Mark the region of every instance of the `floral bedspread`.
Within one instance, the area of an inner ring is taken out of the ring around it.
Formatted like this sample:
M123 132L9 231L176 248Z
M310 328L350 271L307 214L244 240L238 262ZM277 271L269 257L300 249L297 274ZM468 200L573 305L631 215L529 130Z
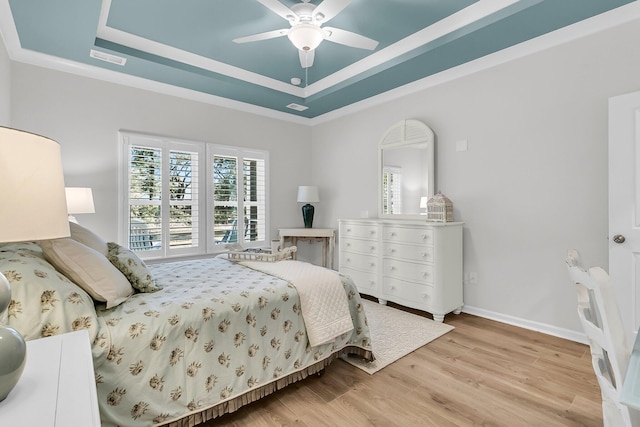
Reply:
M215 406L223 403L232 407L239 401L235 398L246 393L259 397L265 389L280 383L288 384L290 373L301 378L319 362L328 360L343 349L362 349L363 354L371 350L370 336L360 298L351 280L338 274L346 294L354 327L353 331L340 335L333 343L310 347L296 289L285 280L218 258L148 265L163 290L153 293L136 293L120 305L108 310L101 304L96 305L89 295L47 262L37 244L24 242L0 245L0 270L11 283L12 293L10 306L0 316L0 323L14 327L28 340L84 329L88 330L91 338L101 420L104 426L148 426L170 423L191 415L198 419L203 412L208 417L221 413Z
M100 412L103 426L145 426L172 421L233 398L314 364L349 345L370 350L370 337L359 295L350 279L339 275L349 300L349 308L354 324L354 330L338 337L335 342L315 347L309 347L305 326L300 310L300 300L295 288L286 281L219 258L148 265L163 290L155 293L137 293L121 305L108 310L101 306L97 308L99 326L93 347Z

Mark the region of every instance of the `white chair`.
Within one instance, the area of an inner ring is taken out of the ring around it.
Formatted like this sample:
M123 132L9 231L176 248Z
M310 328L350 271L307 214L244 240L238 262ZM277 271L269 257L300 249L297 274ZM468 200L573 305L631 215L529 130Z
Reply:
M637 415L620 401L622 386L629 362L630 352L624 335L624 331L620 315L608 274L601 268L597 267L591 268L587 271L583 268L579 253L575 250L570 250L567 255L566 262L571 280L575 283L578 296L578 314L589 342L592 358L592 364L601 390L604 426L619 427L626 426L631 427L640 425L634 422Z

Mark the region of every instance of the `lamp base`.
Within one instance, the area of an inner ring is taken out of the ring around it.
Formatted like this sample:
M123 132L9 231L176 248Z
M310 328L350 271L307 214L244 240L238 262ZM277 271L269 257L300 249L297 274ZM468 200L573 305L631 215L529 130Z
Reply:
M0 359L3 363L0 363L0 401L4 400L18 382L24 369L26 358L26 344L22 336L15 329L8 327L0 326ZM0 313L4 312L11 300L11 290L9 282L4 275L0 272Z
M312 228L313 219L314 215L314 206L310 204L306 204L302 206L302 212L304 224L305 229L306 228Z

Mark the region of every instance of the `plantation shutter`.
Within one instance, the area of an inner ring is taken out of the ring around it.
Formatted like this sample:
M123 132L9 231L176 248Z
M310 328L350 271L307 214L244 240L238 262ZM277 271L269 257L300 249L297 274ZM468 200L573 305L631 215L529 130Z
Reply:
M155 147L136 145L131 145L128 150L129 154L129 184L128 188L129 248L134 251L145 251L160 250L162 245L162 149Z
M265 163L264 159L249 159L245 158L243 162L244 182L244 216L247 229L245 232L245 240L250 241L256 241L265 240L266 230L266 180Z
M122 241L144 258L157 258L220 251L220 244L235 243L257 246L266 242L268 238L268 152L243 148L174 140L147 135L122 132L123 158L121 197L120 211L124 220L119 222L119 230Z
M169 185L170 189L169 224L169 240L171 248L198 247L199 243L198 222L199 215L198 206L198 185L199 179L198 156L196 152L170 150L170 163Z
M395 167L383 167L383 203L385 208L387 208L383 211L392 214L402 214L402 172L401 168Z
M213 222L214 238L217 243L234 243L238 242L238 161L237 157L231 156L227 156L215 154L213 157L213 182L214 186L213 197Z
M214 147L211 157L213 166L213 230L215 244L244 243L266 241L267 217L266 153L262 152L230 147Z
M138 252L144 257L153 257L205 252L200 237L199 205L200 179L199 158L202 144L171 141L136 135L124 137L124 150L129 166L125 179L128 195L126 203L127 217L128 221L125 238L131 250Z

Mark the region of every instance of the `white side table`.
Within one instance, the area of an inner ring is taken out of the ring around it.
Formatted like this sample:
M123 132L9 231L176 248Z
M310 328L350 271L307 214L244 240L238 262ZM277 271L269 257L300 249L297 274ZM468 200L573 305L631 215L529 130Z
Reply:
M49 426L66 427L75 426L100 427L100 420L89 336L88 331L83 330L35 340L27 341L27 360L24 371L18 383L5 400L0 403L0 425L5 426L45 427Z
M327 248L329 251L329 256L331 268L333 270L334 261L335 235L335 229L307 228L291 228L289 229L279 229L279 234L281 241L279 247L284 248L284 243L287 239L291 239L292 245L297 245L297 240L308 240L311 242L318 240L323 241L323 267L327 267ZM295 252L293 255L295 260L296 255Z

